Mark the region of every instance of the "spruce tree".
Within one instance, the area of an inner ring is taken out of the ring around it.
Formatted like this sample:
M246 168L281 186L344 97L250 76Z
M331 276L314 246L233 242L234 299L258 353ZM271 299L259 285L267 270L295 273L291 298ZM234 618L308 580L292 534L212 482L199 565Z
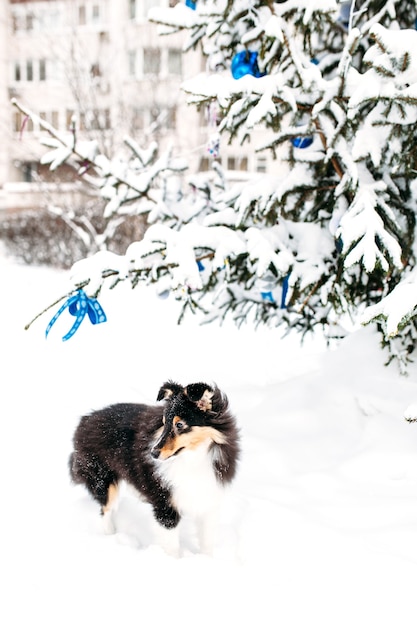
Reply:
M255 149L271 153L279 164L278 175L259 176L234 186L227 183L213 153L213 176L176 196L165 195L150 214L150 225L143 240L130 245L125 257L103 256L102 284L109 279L158 282L182 300L185 308L200 309L210 320L231 315L234 320L287 326L303 333L320 325L332 334L347 317L355 321L376 319L392 355L405 359L414 346L417 289L408 288L405 302L403 283L413 286L415 259L417 88L417 4L415 0L368 0L340 3L333 0L298 0L270 1L228 0L187 2L170 9L152 8L149 18L160 25L163 35L179 30L188 30L187 48L200 47L206 59L206 71L183 84L192 105L204 110L217 109L220 142L231 141L244 146L253 140L254 128L263 128L267 139ZM74 286L88 288L92 260L86 259L74 267Z

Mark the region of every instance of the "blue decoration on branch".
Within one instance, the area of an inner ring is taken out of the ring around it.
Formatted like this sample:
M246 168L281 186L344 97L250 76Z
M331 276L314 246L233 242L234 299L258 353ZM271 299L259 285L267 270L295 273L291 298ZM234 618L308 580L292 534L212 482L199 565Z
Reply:
M350 1L346 1L341 3L339 16L338 16L337 20L343 28L343 29L347 31L349 30L350 18L352 7L351 8L352 2Z
M196 6L197 2L195 1L189 0L185 0L185 5L193 10L196 10Z
M281 309L285 308L287 307L286 300L288 292L290 274L288 274L284 277L282 286L281 303Z
M102 308L97 299L88 297L82 289L79 289L74 295L68 298L51 320L48 325L45 332L45 337L47 337L52 327L63 312L68 308L69 313L76 318L74 323L70 330L61 338L65 342L73 336L80 326L86 315L88 315L90 321L93 325L106 322L107 318Z
M261 294L262 300L266 302L275 303L275 301L272 291L262 291Z
M261 282L260 294L262 299L265 303L270 303L278 305L276 296L279 296L278 284L275 278L269 275L262 279ZM286 302L288 293L289 286L289 282L290 272L282 280L280 303L279 305L282 310L288 307Z
M312 145L313 141L313 138L308 136L297 136L299 137L294 137L291 141L294 147L297 148L303 149L307 148Z
M246 75L251 75L257 78L265 76L265 72L261 73L259 69L257 60L258 52L254 51L245 50L238 53L233 57L231 65L231 71L234 79L238 79Z
M215 133L210 136L208 144L207 149L209 153L213 158L217 158L219 157L220 147L220 137L219 133Z

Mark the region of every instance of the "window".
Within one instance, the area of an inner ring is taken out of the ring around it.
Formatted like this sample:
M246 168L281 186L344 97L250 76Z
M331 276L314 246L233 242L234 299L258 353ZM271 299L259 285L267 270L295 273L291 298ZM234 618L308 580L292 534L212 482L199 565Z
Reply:
M145 75L159 75L160 71L161 61L161 53L160 49L154 48L150 48L148 49L144 49L143 62L143 71Z
M182 75L182 55L181 50L172 48L168 48L168 74Z
M86 9L85 5L80 5L78 8L78 21L79 25L85 25L86 23Z
M27 60L26 65L26 80L29 81L33 81L34 76L33 75L33 64L32 60Z
M24 116L21 112L18 111L14 113L13 126L14 131L18 133L22 133L26 131L31 132L33 131L33 121L28 116Z
M248 169L248 161L247 157L238 157L231 156L227 157L227 170L242 171L247 171Z
M136 0L129 0L129 5L128 9L129 13L129 19L134 19L136 16Z
M109 129L111 125L110 122L110 109L96 109L94 110L88 111L85 113L81 113L80 118L80 128L83 130L102 130Z
M136 52L135 50L132 50L128 51L128 75L132 77L137 75L136 74Z
M137 107L132 110L132 130L138 130L151 129L152 132L163 132L168 129L171 130L175 130L176 126L176 107L167 107L161 106L156 103L151 108L142 107Z
M92 78L98 78L101 76L101 72L99 63L97 62L95 63L93 63L90 67L90 74Z
M248 171L248 159L247 157L243 157L239 159L239 170L242 171Z
M143 109L139 108L135 108L133 111L132 124L134 130L143 130L145 127L145 113Z
M75 119L75 111L71 109L67 109L66 112L66 127L67 129L71 129L74 123Z
M33 30L34 26L34 17L33 13L29 12L26 15L26 30L29 31Z
M39 80L41 81L45 81L46 79L46 62L44 59L40 59L42 60L39 60Z
M93 24L97 24L100 23L100 6L96 4L92 6L92 13L91 20Z
M36 60L28 59L23 62L15 61L13 67L13 79L17 82L26 81L30 82L37 81L46 81L47 77L47 61L43 59Z
M199 165L199 171L201 172L205 172L209 171L210 167L210 162L208 157L201 157Z
M52 125L55 129L59 129L59 112L55 110L51 111L40 112L40 117L47 122Z
M78 26L97 25L103 22L104 16L106 12L104 7L97 1L93 3L86 1L78 5Z
M176 108L174 107L169 107L166 111L166 120L165 127L170 130L175 130L176 126Z
M37 167L35 163L31 162L25 162L21 165L23 181L28 183L33 182L37 169Z
M261 173L266 173L267 171L267 161L266 157L258 157L256 164L256 172Z

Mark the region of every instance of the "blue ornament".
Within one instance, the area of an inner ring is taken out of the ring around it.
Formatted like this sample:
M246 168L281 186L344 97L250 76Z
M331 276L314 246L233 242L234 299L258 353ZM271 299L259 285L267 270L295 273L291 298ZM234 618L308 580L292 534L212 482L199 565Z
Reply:
M102 308L97 299L88 297L82 289L79 289L76 294L67 299L64 304L53 317L46 328L45 337L47 337L52 327L63 312L68 308L69 313L76 318L75 322L67 334L62 337L62 341L66 341L72 337L78 329L87 314L93 325L106 322L107 318Z
M231 65L231 71L234 78L238 79L246 75L251 75L257 78L265 75L265 73L261 73L259 69L257 61L258 53L253 51L245 50L238 53L233 57Z
M276 302L273 296L272 291L262 291L261 294L262 300L266 302L274 303Z
M195 2L191 0L185 0L185 5L193 10L196 10L196 0Z
M298 148L303 149L307 148L312 145L313 141L313 138L308 136L304 137L300 136L301 137L295 137L291 139L291 141L294 147Z
M197 260L197 263L198 269L200 272L204 271L205 267L203 263L199 260Z

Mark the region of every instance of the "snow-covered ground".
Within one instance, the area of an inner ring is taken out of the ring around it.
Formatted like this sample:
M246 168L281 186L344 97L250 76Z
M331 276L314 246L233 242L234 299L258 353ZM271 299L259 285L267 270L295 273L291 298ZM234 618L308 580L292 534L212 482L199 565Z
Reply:
M353 334L338 350L326 352L318 340L300 348L294 339L282 339L276 331L198 326L193 319L178 328L174 302L158 299L151 288L132 291L126 285L99 298L109 322L93 327L86 319L74 337L64 344L60 339L72 324L68 314L63 314L45 341L44 332L52 310L25 332L24 324L65 289L65 273L22 266L0 257L2 285L1 332L2 426L1 430L2 524L0 560L3 577L0 622L6 626L67 626L161 624L279 624L283 626L415 626L417 618L417 424L406 423L403 411L417 400L417 366L410 367L409 377L400 377L395 367L388 369L371 328ZM228 395L242 431L243 454L238 478L224 517L219 543L213 559L196 553L191 528L183 536L185 553L182 559L169 558L152 540L150 515L146 507L126 492L118 513L119 534L103 535L97 508L81 487L71 486L66 469L72 434L81 414L111 402L126 401L154 402L160 384L170 377L184 384L198 380L215 381Z

